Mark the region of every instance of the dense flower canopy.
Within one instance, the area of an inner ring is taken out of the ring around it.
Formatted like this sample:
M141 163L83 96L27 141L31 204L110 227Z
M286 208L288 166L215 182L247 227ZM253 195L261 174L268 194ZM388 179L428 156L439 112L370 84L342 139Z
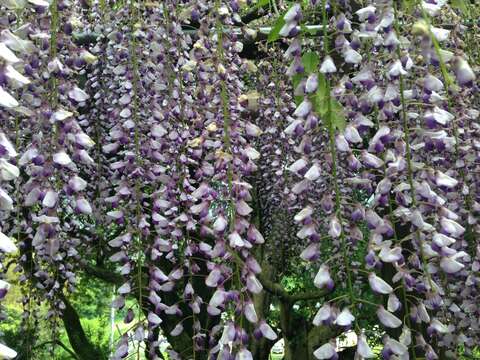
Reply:
M123 359L144 347L149 359L159 358L159 330L175 338L190 328L193 354L210 359L252 360L252 344L262 338L274 341L278 335L260 312L256 299L264 292L295 299L269 281L258 258L259 251L271 254L266 263L275 263L279 251L310 273L320 306L313 320L314 326L357 331L356 359L376 358L359 321L366 311L375 314L378 325L385 330L382 353L383 359L456 358L459 347L468 352L480 343L480 99L476 73L479 67L474 9L468 1L404 0L271 2L275 8L264 16L273 24L258 45L265 54L248 60L244 50L262 34L242 22L245 9L256 5L245 1L197 0L136 1L0 0L0 255L4 264L14 258L23 294L24 327L34 326L38 304L46 304L53 331L66 306L65 295L75 291L77 275L96 257L105 255L122 279L113 306L122 310L129 299L137 299L137 308L129 308L125 320L131 326L115 347L111 359ZM316 359L338 359L333 336L313 350ZM0 357L15 358L15 351L1 344ZM4 297L11 285L0 279L0 298ZM167 329L163 321L174 314L180 319ZM172 350L172 359L191 358ZM335 288L343 291L341 296L330 296ZM371 294L382 300L372 303Z

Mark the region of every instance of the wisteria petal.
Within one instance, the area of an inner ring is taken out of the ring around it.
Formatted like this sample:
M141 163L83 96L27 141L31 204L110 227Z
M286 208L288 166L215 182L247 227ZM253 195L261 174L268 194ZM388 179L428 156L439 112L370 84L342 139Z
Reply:
M389 328L396 328L402 325L402 321L396 317L396 316L385 310L383 306L380 306L377 311L376 313L378 318L383 325Z

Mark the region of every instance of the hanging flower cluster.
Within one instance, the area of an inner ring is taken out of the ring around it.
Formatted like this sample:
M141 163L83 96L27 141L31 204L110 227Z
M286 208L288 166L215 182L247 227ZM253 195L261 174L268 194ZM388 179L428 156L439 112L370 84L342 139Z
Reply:
M332 189L337 201L324 201L322 210L331 216L324 227L332 239L332 245L342 247L344 263L340 270L345 273L346 281L350 307L373 306L354 296L353 280L365 276L373 292L388 296L388 307L379 305L376 313L381 324L386 328L404 327L400 338L385 337L383 357L408 357L408 353L424 352L430 360L439 356L436 352L446 351L453 355L455 346L472 339L465 335L468 310L462 316L452 292L461 290L466 300L477 292L470 276L464 269L478 250L468 253L464 224L476 224L471 206L471 192L464 166L465 151L471 150L468 125L478 119L478 112L463 100L474 92L475 75L464 57L443 49L452 36L449 31L432 25L436 15L441 13L445 4L420 4L416 10L417 22L404 34L400 29L401 18L393 2L374 2L351 15L347 13L337 14L335 18L326 18L327 7L324 1L321 5L324 18L323 59L318 69L308 69L298 33L302 12L300 4L293 5L284 16L285 23L279 34L295 38L285 54L291 61L289 74L297 84L295 92L303 98L293 114L296 118L286 130L293 136L312 143L289 168L304 178L291 189L293 193L308 191L313 182L325 179L316 160L328 167L326 172L333 175ZM314 321L317 325L332 321L343 327L352 327L356 318L347 307L336 311L337 304L326 303L319 311ZM294 217L303 226L297 236L315 236L321 224L316 218L314 206L308 205ZM364 224L370 229L365 269L355 269L349 259L365 234L358 228ZM333 288L334 283L327 264L322 264L314 281L317 287ZM336 357L334 345L327 343L314 352L318 360ZM362 358L376 357L360 332L357 353ZM474 288L460 290L447 279L453 278L464 279L468 276L467 283ZM341 60L341 64L334 64L329 47L332 42ZM390 279L383 279L382 269L388 266L396 271ZM346 125L334 114L339 110L338 100L347 119ZM322 128L328 132L327 139L312 139ZM320 125L310 126L312 118L320 117ZM336 30L336 36L331 38L327 26ZM357 30L352 30L353 21L361 23ZM313 258L315 245L308 245ZM427 333L422 333L422 323L426 323ZM405 321L395 314L402 311ZM326 154L328 161L318 161ZM332 130L338 124L338 133Z
M36 304L45 301L49 306L48 317L54 324L63 313L65 291L75 291L77 270L90 265L88 258L107 260L123 278L113 305L122 310L135 298L136 306L124 310L129 330L120 339L111 359L121 359L144 350L149 358L158 359L160 331L172 342L186 334L193 339L188 354L205 353L212 359L252 360L252 340L263 338L274 341L277 335L262 317L254 298L266 290L256 249L270 249L265 261L277 264L276 251L295 257L309 272L322 300L312 324L358 332L357 358L375 358L359 322L365 309L375 314L384 331L382 357L388 359L456 357L459 345L470 351L479 340L480 200L480 134L477 81L473 62L477 54L467 46L463 26L441 27L455 12L444 0L414 1L404 11L396 1L372 0L357 10L349 1L314 1L293 3L280 17L269 38L279 37L289 47L282 54L274 44L260 63L240 58L245 45L235 29L241 21L241 1L201 0L94 2L28 0L0 2L0 260L17 253L25 313L23 326L30 333L37 322ZM335 341L331 338L312 353L318 359L337 359ZM312 16L321 18L321 31L311 38L303 25ZM0 356L13 359L17 353L0 344ZM82 31L94 38L83 47L78 36ZM0 300L11 285L0 279ZM182 354L170 350L170 358L182 359ZM381 300L374 303L365 297L372 294ZM343 295L331 296L338 289Z
M4 20L10 23L11 29L2 30L2 36L5 54L11 56L4 68L5 78L17 91L18 101L5 92L2 96L3 105L11 110L2 113L2 132L4 125L9 137L14 137L19 152L18 156L9 151L10 163L5 162L6 171L16 170L15 196L9 200L9 210L15 209L16 214L5 221L5 226L17 240L21 253L20 261L16 271L23 272L20 279L28 289L23 300L26 313L24 321L31 325L31 317L35 317L34 299L48 299L52 310L46 315L54 321L63 308L61 294L64 287L73 290L76 281L74 267L79 258L75 249L79 241L74 235L81 226L82 216L91 214L91 207L83 192L87 182L80 177L82 167L88 167L92 162L87 150L93 146L93 141L83 130L76 118L76 109L83 107L89 96L75 84L75 74L82 69L88 54L77 48L71 40L72 31L77 24L73 11L66 3L54 1L50 3L40 1L35 3L13 2L6 4L8 17ZM7 53L9 49L21 56L21 60L12 57L13 53Z
M7 233L8 227L3 227L14 215L14 200L15 186L11 183L18 178L20 172L16 164L18 154L15 147L7 136L8 131L12 124L10 121L11 117L15 115L15 109L21 106L15 96L15 90L21 88L29 83L29 80L17 70L22 71L22 57L26 55L19 46L24 40L13 35L9 28L3 28L0 34L1 38L0 47L0 63L2 75L2 79L0 87L0 95L1 119L2 125L0 129L0 218L2 225L0 228L0 258L3 270L5 257L9 254L17 253L18 249L13 238ZM17 352L3 344L0 344L0 355L5 358L11 359L17 356ZM10 287L10 283L0 278L0 300L4 299ZM2 19L4 21L9 19Z

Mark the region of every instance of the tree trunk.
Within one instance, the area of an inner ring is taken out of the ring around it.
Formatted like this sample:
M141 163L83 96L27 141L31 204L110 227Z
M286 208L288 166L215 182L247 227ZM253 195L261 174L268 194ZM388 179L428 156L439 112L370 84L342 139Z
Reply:
M288 337L284 337L284 342L285 346L284 351L284 360L295 360L300 359L311 360L311 354L309 351L308 334L303 324L298 327L296 333Z
M102 360L106 359L103 353L90 342L85 333L81 324L78 314L66 297L61 297L65 305L65 308L62 315L62 319L69 339L70 344L72 347L79 360L88 360L95 359Z
M256 340L252 335L251 338L251 350L254 360L269 360L270 351L272 347L278 339L274 341L269 340L265 338L261 338L260 340ZM254 294L253 297L254 306L258 316L262 319L268 319L269 315L272 296L268 292L264 291L259 294ZM268 264L262 261L262 271L268 279L273 279L273 272ZM250 332L253 333L253 326Z
M280 321L282 329L284 342L284 360L315 360L313 353L317 348L324 344L332 338L337 336L341 332L338 328L327 326L313 326L309 320L302 316L294 312L292 303L280 301Z

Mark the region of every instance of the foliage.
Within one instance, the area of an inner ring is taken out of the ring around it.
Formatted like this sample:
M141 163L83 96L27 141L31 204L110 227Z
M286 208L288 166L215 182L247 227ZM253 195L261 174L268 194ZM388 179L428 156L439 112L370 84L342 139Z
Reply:
M0 0L0 258L5 280L0 280L0 295L4 309L0 358L50 358L107 359L141 358L266 360L274 342L281 336L286 344L285 359L337 359L336 339L351 328L357 335L356 358L449 359L475 356L479 340L480 266L480 123L478 73L480 67L478 5L468 1L314 0L290 1L167 0L159 2L123 1Z

